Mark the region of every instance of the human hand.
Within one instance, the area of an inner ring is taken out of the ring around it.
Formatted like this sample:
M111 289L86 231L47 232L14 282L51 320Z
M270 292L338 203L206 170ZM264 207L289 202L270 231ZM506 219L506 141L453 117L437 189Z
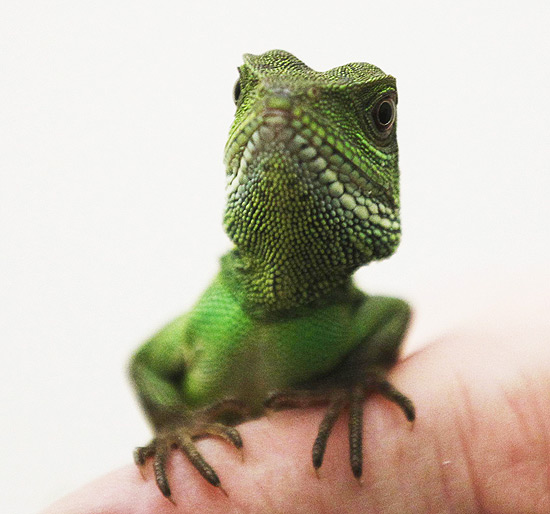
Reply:
M364 469L361 484L354 479L349 466L345 415L339 421L331 435L319 479L315 475L311 462L311 448L323 413L323 409L291 410L276 413L238 426L244 442L244 462L232 447L217 440L202 440L197 446L216 470L228 495L209 485L179 452L174 452L168 469L175 506L163 497L156 487L151 464L146 468L144 480L135 466L130 465L100 479L52 506L44 514L88 514L225 512L377 513L481 512L542 514L550 512L550 337L548 327L529 326L514 332L503 323L498 330L455 335L430 345L399 363L391 373L391 382L413 400L417 411L417 420L411 428L397 407L375 395L367 401L364 414Z

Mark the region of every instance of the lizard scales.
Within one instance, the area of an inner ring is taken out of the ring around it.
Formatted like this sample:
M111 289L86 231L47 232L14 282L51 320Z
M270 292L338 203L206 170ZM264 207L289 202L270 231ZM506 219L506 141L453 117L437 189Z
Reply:
M321 466L327 441L336 419L346 406L350 407L350 465L356 478L362 475L362 407L365 397L376 391L400 406L409 420L415 419L412 403L386 380L386 373L395 361L411 314L407 304L397 298L368 296L354 286L351 276L359 266L392 255L400 241L398 149L395 130L397 95L395 79L369 63L353 63L323 72L314 71L287 51L275 50L259 55L245 55L234 91L236 113L226 146L227 199L223 226L236 247L221 258L221 270L190 312L173 321L142 346L134 356L129 369L141 403L156 433L152 443L135 451L136 464L142 466L153 457L156 481L163 495L172 498L165 464L173 448L180 448L209 483L221 488L221 479L195 448L194 440L206 436L220 437L240 449L243 444L235 424L262 415L266 408L278 409L328 403L327 411L313 446L312 459L315 470Z

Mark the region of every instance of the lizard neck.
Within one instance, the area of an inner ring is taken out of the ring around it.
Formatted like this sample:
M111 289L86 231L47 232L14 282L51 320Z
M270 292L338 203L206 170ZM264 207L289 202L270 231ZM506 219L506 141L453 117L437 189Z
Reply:
M255 318L270 318L275 319L284 314L288 315L291 311L295 315L299 315L299 307L321 306L347 297L352 289L351 272L341 271L319 270L315 273L300 273L292 261L280 262L276 265L250 256L242 255L239 249L234 249L221 258L221 275L245 311Z

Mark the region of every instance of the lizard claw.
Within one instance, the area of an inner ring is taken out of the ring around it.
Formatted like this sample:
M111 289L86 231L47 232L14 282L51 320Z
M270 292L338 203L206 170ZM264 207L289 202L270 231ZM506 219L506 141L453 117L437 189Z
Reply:
M230 443L242 453L243 444L239 432L233 427L218 423L200 423L190 427L184 426L174 430L165 432L152 440L147 446L136 448L134 452L134 460L143 477L143 467L150 458L154 459L153 466L156 483L162 494L173 503L166 467L168 459L172 450L178 449L184 453L192 464L207 482L218 488L227 496L227 492L221 487L221 482L215 471L206 461L196 447L195 441L209 436L218 437Z
M312 461L315 472L319 478L319 469L322 465L328 439L337 420L344 409L349 406L349 438L350 464L352 472L357 480L361 479L363 459L362 455L363 405L365 398L372 393L380 394L401 408L409 422L413 422L415 418L415 410L412 401L401 393L387 380L385 372L373 368L365 371L360 380L350 387L338 387L331 389L296 390L287 392L278 392L270 394L265 402L266 409L279 410L287 408L308 407L329 403L325 415L319 427L317 436L312 449Z
M317 437L312 450L312 457L314 468L319 469L322 464L328 439L335 423L344 408L349 405L349 420L348 424L350 461L351 470L355 478L360 481L362 475L363 457L362 447L363 439L363 407L365 398L372 393L377 393L394 403L403 411L408 421L415 421L415 410L412 401L396 389L387 379L385 373L375 369L366 371L362 381L354 385L347 390L332 397L324 418L320 425Z

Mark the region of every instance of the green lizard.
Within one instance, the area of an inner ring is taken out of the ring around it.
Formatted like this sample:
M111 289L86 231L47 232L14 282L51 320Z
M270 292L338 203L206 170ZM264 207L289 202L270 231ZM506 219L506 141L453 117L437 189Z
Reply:
M313 70L289 53L275 49L258 56L245 55L234 90L236 113L226 146L227 200L223 226L236 247L221 259L221 270L190 312L174 320L138 350L131 362L130 373L140 401L156 434L150 445L135 450L135 461L140 467L153 457L156 481L163 495L172 498L165 468L172 449L179 448L209 483L222 487L217 474L196 449L194 441L205 436L220 437L240 449L243 443L234 425L271 410L327 403L328 407L312 448L313 467L320 468L331 429L342 410L349 407L350 465L356 478L362 475L362 405L367 394L378 392L398 405L411 422L415 416L413 404L385 379L387 371L394 363L411 314L408 304L398 298L367 296L352 284L353 271L368 262L390 256L400 241L398 151L395 126L397 96L395 79L368 63L353 63L321 73Z

